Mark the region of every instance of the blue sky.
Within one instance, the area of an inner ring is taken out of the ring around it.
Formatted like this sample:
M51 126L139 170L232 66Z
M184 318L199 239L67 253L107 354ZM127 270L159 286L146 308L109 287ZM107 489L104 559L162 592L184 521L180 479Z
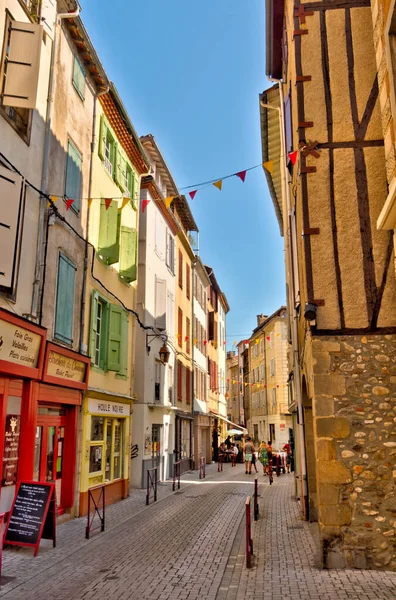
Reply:
M81 16L110 80L114 82L139 135L153 133L179 188L216 179L261 163L261 149L258 94L270 85L265 76L265 0L142 0L79 0L82 7ZM270 314L285 302L283 245L262 168L248 172L244 184L236 177L224 181L222 192L211 186L199 191L190 204L200 232L200 255L203 262L213 267L220 286L226 295L231 309L227 317L227 348L232 349L233 341L248 337L256 324L256 314Z

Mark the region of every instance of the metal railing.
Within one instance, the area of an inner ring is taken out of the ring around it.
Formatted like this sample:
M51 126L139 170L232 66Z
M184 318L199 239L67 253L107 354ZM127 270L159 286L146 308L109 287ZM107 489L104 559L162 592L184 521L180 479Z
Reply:
M251 569L252 565L253 543L251 531L251 500L250 496L248 496L245 503L246 528L246 567Z
M146 505L149 505L150 499L152 496L155 503L157 500L157 495L158 473L158 467L154 467L147 470L147 475L146 498ZM150 493L153 492L153 495Z
M181 465L181 461L178 461L173 464L173 491L175 491L176 487L176 482L177 484L177 489L180 489L180 483Z
M204 457L200 457L199 462L199 479L202 479L206 477L206 458Z
M87 514L86 539L89 539L90 535L90 532L100 530L102 533L105 529L105 484L102 484L88 489L88 510ZM100 522L100 526L94 527L93 528L93 524L96 514L99 518ZM95 499L95 492L98 492L100 490L99 496ZM91 519L91 504L93 507L93 513Z
M256 476L254 483L254 520L257 521L259 516L259 512L258 495L258 479Z

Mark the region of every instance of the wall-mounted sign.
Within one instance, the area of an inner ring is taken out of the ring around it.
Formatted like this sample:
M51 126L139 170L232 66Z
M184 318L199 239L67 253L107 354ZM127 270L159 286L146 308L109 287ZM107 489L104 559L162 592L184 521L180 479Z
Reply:
M5 486L14 485L17 480L17 474L19 451L20 427L20 415L7 415L6 418L4 440L4 444L2 470L1 487Z
M0 360L9 362L27 367L36 368L38 365L42 336L39 335L5 320L0 320Z
M85 379L87 364L81 361L68 357L49 349L47 367L46 373L51 376L72 381L83 382Z
M130 413L130 405L128 404L119 403L106 400L101 400L90 398L88 400L88 410L90 413L104 415L120 417L129 417Z

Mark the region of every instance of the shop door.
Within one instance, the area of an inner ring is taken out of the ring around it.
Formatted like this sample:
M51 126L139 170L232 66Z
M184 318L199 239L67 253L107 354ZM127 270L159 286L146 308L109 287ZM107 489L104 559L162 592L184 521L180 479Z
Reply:
M153 467L159 467L158 474L159 480L162 480L161 465L161 425L154 424L152 427L152 463Z
M50 482L55 483L56 497L57 506L59 515L64 513L62 502L62 479L66 417L60 413L65 411L53 409L45 409L59 414L39 414L43 411L39 407L39 413L37 419L34 462L34 474L33 479L37 481Z

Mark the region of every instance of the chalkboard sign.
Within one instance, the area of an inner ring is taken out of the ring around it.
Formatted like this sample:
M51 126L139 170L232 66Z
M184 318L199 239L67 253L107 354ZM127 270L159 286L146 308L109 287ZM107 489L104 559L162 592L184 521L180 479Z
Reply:
M4 543L14 545L35 547L34 557L37 554L41 538L52 539L54 548L56 543L55 530L56 516L55 483L33 482L19 482L4 536Z

